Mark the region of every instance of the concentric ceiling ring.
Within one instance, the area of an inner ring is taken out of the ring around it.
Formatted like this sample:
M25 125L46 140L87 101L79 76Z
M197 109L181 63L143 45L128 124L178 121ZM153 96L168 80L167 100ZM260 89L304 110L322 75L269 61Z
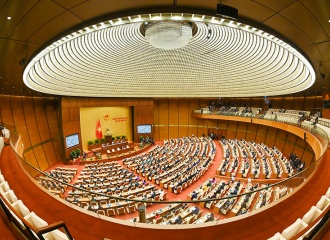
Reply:
M209 16L189 14L167 14L161 14L132 16L100 23L73 33L61 39L49 46L32 59L24 71L23 80L27 86L37 91L56 95L102 97L236 97L269 96L289 94L301 91L310 87L315 82L315 73L310 63L298 51L274 36L252 27L236 22ZM154 48L148 43L140 30L141 26L144 22L169 20L194 22L197 27L197 31L188 45L180 49L168 50Z

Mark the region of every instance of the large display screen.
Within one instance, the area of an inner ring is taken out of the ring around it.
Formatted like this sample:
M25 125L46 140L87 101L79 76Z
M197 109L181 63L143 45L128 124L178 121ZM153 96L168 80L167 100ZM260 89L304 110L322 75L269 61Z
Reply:
M140 134L148 134L152 132L152 128L151 124L146 124L144 125L138 125L137 128L137 133Z
M79 136L77 132L76 134L74 134L66 136L66 148L68 149L73 147L79 145Z
M330 109L330 100L324 100L323 103L323 108L326 109Z

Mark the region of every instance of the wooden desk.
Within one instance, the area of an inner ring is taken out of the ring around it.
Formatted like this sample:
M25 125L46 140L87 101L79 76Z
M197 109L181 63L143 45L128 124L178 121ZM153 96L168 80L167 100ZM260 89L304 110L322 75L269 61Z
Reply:
M207 213L200 218L195 221L194 224L198 224L207 222L208 219L211 214L212 213Z

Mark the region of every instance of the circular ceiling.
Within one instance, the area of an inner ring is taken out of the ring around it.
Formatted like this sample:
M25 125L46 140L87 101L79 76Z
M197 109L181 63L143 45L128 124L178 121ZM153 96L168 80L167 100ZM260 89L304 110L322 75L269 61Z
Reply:
M295 49L288 44L270 34L247 25L230 20L205 15L164 13L132 16L109 20L77 31L55 42L43 50L30 61L25 70L23 76L24 83L32 89L49 94L71 96L110 97L238 97L271 96L295 93L309 88L315 82L315 72L308 60ZM194 34L188 44L184 47L172 49L162 49L153 47L147 40L140 28L147 22L156 22L158 21L178 21L193 22L196 27Z

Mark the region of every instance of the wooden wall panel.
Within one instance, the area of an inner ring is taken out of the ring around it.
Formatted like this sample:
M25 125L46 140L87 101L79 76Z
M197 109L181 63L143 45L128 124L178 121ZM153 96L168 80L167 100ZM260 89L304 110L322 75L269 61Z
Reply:
M250 123L252 124L248 124L247 129L247 131L245 139L248 141L255 141L256 137L257 129L258 126L256 124Z
M159 104L159 111L160 109L159 116L159 125L161 126L168 125L169 123L169 104L167 100L165 101L160 101Z
M198 99L198 109L205 107L210 106L212 101L211 101L208 99Z
M46 156L46 160L47 160L49 166L51 166L56 163L58 159L57 158L54 148L54 146L52 142L47 142L43 144L43 148Z
M154 129L153 136L155 140L156 140L160 139L159 134L159 126L158 128L159 122L159 111L160 113L159 106L159 100L154 100L153 107L154 107L154 111L152 112L154 112L153 119L154 117L154 121L153 123L154 127L153 131Z
M271 108L277 109L281 109L282 108L282 104L283 98L277 97L276 98L272 98L270 99L271 103Z
M229 105L232 106L240 106L241 102L240 98L230 98L229 101Z
M168 107L169 109L168 111L169 117L168 117L170 125L172 126L176 125L177 127L179 123L179 103L178 99L170 99L168 103Z
M321 96L316 96L315 99L315 103L314 108L319 109L320 112L323 107L323 97Z
M169 111L168 102L167 100L165 101L160 101L159 104L159 127L159 139L156 140L163 139L168 139L169 137Z
M228 121L228 125L227 134L226 138L231 139L236 138L237 126L237 122L232 121Z
M287 136L288 133L286 131L279 129L277 133L276 142L275 140L275 145L282 153L284 148L284 147Z
M290 134L288 134L286 139L284 148L282 152L287 155L288 155L294 151L295 145L297 139L296 135Z
M240 139L244 139L246 138L247 128L248 124L244 122L237 122L237 133L236 138L240 140Z
M178 132L179 130L179 135L180 137L184 137L189 136L188 131L189 127L188 129L188 126L180 126Z
M46 114L49 130L51 138L55 138L63 136L60 130L60 121L58 115L58 109L57 100L55 99L48 99L47 97L44 101L45 106L46 110ZM61 148L61 151L63 151L63 148Z
M22 99L24 117L26 125L27 125L28 132L31 143L32 147L33 146L41 142L41 141L37 124L37 122L34 110L34 105L33 98L28 98L26 97Z
M267 126L259 125L258 125L256 138L255 141L257 143L264 143L266 138L267 132Z
M194 110L199 109L199 102L198 100L190 99L189 100L189 105L188 103L189 108L188 110L189 114L190 122L189 120L189 125L197 125L198 119L194 118L191 118L191 115Z
M26 126L25 119L23 109L22 102L20 97L12 97L11 100L11 108L13 112L14 122L14 124L18 132L22 139L23 144L24 142L24 147L25 149L31 147L30 137L29 139L27 124Z
M293 151L299 158L302 158L304 153L304 150L306 146L306 142L302 139L301 138L297 138L295 144Z
M218 123L219 137L225 136L223 137L228 138L227 136L228 122L229 121L223 120L218 120Z
M38 163L39 169L42 171L46 170L49 166L48 161L47 161L45 153L42 145L40 145L38 146L33 148L35 158Z
M30 150L24 153L24 158L26 162L27 162L34 167L38 169L39 169L39 166L33 151Z
M206 131L205 135L208 135L212 133L213 134L219 135L218 131L217 127L218 129L218 120L210 119L209 121L208 119L208 124L207 133Z
M263 98L251 98L251 105L249 106L253 107L258 108L262 107L262 104Z
M29 122L31 123L27 123L27 127L29 136L31 143L32 147L33 146L41 142L40 136L39 134L38 127L36 122ZM33 115L28 116L30 117Z
M182 136L179 136L179 127L177 126L169 126L168 131L168 137L169 139L178 138Z
M277 130L276 128L268 127L267 131L267 135L265 140L265 144L270 147L274 146L275 144L277 134Z
M57 156L57 161L64 161L66 157L63 150L63 143L62 138L57 138L52 141L52 143L54 147L56 158ZM49 159L50 165L52 165L51 162L52 159ZM61 151L56 151L59 149L61 149Z
M159 126L159 133L160 139L164 140L169 138L169 127L167 126Z
M189 123L189 119L191 115L189 111L189 100L187 99L180 99L179 102L178 111L179 125L184 127L188 127ZM187 135L186 133L185 136Z
M188 134L189 136L193 135L197 136L198 134L198 119L194 118L191 117L192 112L196 109L199 109L199 100L197 99L189 99L189 110L188 108L189 116L189 125Z
M251 98L241 98L240 97L239 102L237 106L243 106L250 107L251 105Z
M313 96L309 97L306 97L305 100L304 106L304 110L308 111L312 111L315 107L315 102L316 98Z
M34 110L37 121L38 129L41 141L45 141L50 139L51 138L50 135L47 118L46 111L45 111L43 98L34 98Z
M283 100L281 108L284 109L282 108L289 109L293 109L293 97L284 97Z
M179 116L179 136L183 137L184 136L188 136L189 122L190 117L191 119L191 114L189 111L189 100L187 99L180 99L179 102L178 110Z
M197 134L194 136L202 136L202 134L207 135L208 131L208 121L209 123L208 119L199 119L198 122Z
M1 104L0 109L1 117L1 121L8 125L14 126L15 125L14 121L13 114L11 106L11 100L10 96L8 96L0 95L0 100Z
M293 105L292 109L297 110L303 110L304 108L304 97L294 97L293 100Z
M315 156L313 149L307 144L302 157L302 161L305 161L307 167L308 166L312 163L312 161L310 161L314 159L315 162Z

